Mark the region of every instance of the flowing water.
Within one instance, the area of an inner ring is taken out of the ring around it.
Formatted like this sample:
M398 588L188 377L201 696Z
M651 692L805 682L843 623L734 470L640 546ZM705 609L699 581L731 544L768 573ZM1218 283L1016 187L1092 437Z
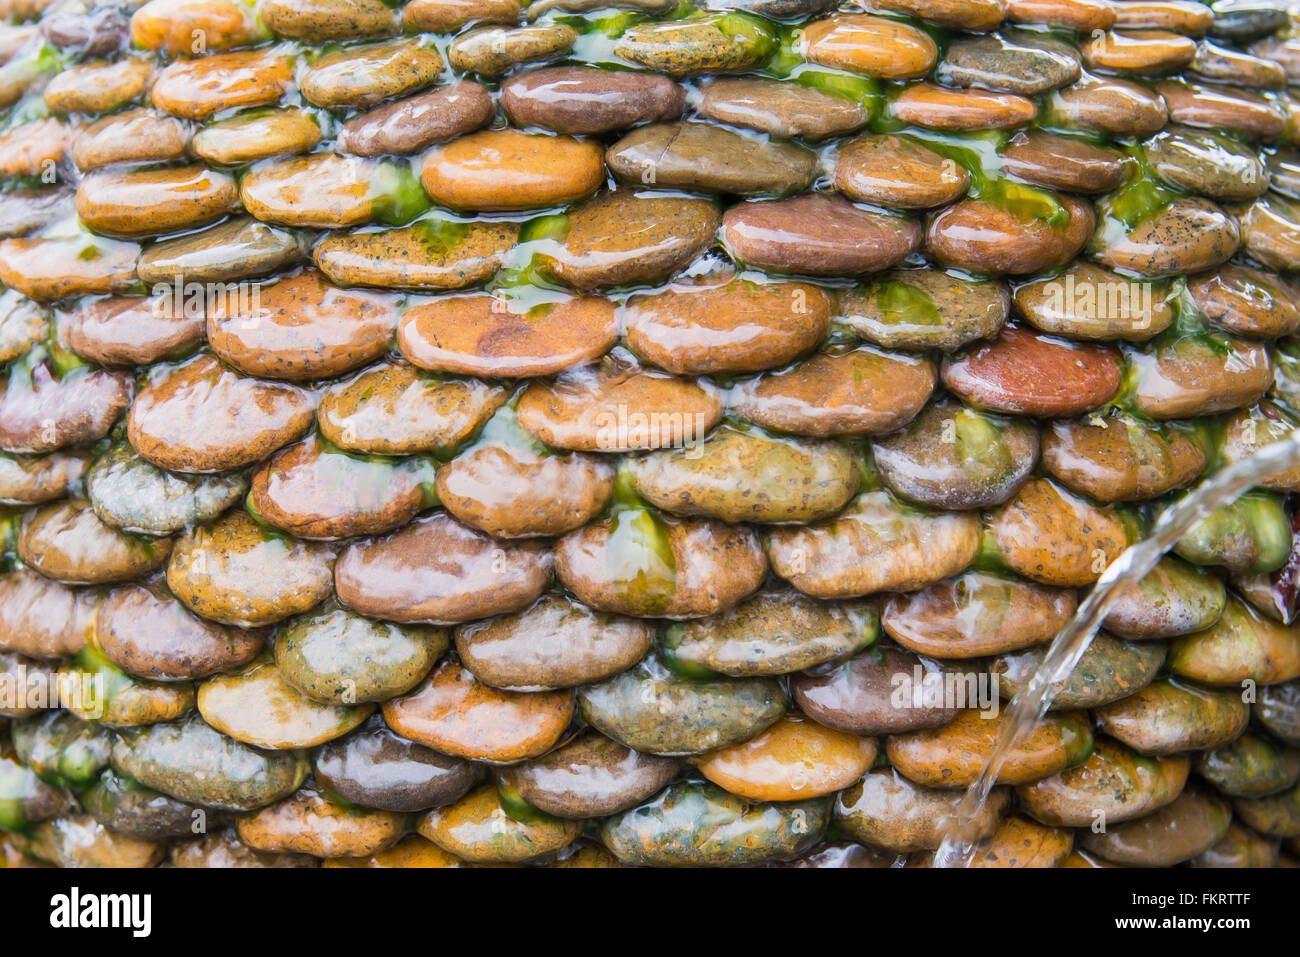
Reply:
M1233 502L1240 494L1280 473L1300 465L1300 428L1286 437L1263 448L1248 458L1222 469L1160 515L1148 537L1124 550L1106 569L1071 621L1057 634L1037 671L1010 703L993 752L978 778L972 783L946 823L945 838L935 856L936 867L966 867L973 858L976 844L973 826L1017 740L1029 733L1051 706L1058 688L1064 683L1088 649L1118 590L1127 584L1137 584L1193 526L1211 512Z

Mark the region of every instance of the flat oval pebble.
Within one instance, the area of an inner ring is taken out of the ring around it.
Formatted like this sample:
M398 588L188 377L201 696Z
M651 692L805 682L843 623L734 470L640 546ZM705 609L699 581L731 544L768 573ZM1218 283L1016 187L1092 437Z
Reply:
M307 610L329 595L334 555L326 546L303 542L269 532L242 510L232 510L212 525L179 535L167 568L167 582L172 592L194 612L219 623L248 627L266 625Z
M800 591L817 598L842 598L863 596L879 591L911 591L966 569L978 549L978 521L973 515L958 513L931 513L903 504L884 491L862 493L836 518L822 524L791 528L775 527L768 536L767 552L774 571Z
M210 224L230 211L236 205L236 188L233 178L200 166L159 170L115 172L95 172L82 181L77 190L77 211L82 221L98 232L114 236L156 235L190 229Z
M626 30L618 39L612 52L626 61L676 77L705 72L744 72L760 65L776 48L776 38L753 20L730 14L704 16L694 21L637 24Z
M396 733L443 753L487 763L509 763L544 754L558 741L574 713L574 696L569 690L525 693L499 690L486 686L455 661L445 661L409 694L384 701L382 708L385 721Z
M537 69L515 75L503 83L501 89L501 105L513 122L522 127L534 126L574 135L603 133L647 122L673 120L680 116L685 106L685 89L666 77L585 67L561 66Z
M267 0L259 9L260 18L270 30L282 37L319 41L335 39L343 40L366 36L384 35L397 32L399 15L381 0L275 0Z
M0 505L28 505L39 504L64 497L82 481L91 464L90 459L84 453L73 452L56 452L38 456L0 454Z
M755 196L788 194L806 189L814 178L817 156L803 146L736 131L705 122L684 122L647 125L630 132L607 149L605 161L616 176L631 185Z
M1198 773L1222 793L1247 798L1267 796L1294 787L1300 770L1295 753L1277 745L1267 737L1248 732L1225 747L1200 753L1196 757L1196 768Z
M133 401L127 420L127 433L131 446L146 460L164 469L187 472L212 472L229 470L255 462L304 433L311 421L313 401L309 394L294 386L246 378L227 369L212 355L201 355L186 363L160 370ZM202 421L203 429L195 430L194 421Z
M458 627L455 633L456 648L462 664L487 686L509 690L544 690L585 685L625 670L642 659L654 643L654 630L644 621L595 613L578 602L559 596L545 596L524 611Z
M721 219L715 204L699 198L670 197L620 190L603 193L570 211L567 218L567 232L556 250L540 253L541 268L566 284L584 290L662 281L692 262L713 244Z
M1243 601L1228 601L1221 618L1204 631L1176 638L1170 645L1169 668L1173 674L1212 686L1239 686L1248 680L1264 686L1284 682L1300 676L1300 627L1280 624L1260 615Z
M418 818L417 829L420 834L444 850L460 859L481 864L506 864L524 861L563 849L578 837L581 827L578 823L540 815L530 820L518 820L507 812L494 787L485 784L454 804L432 810Z
M857 604L839 605L817 602L790 591L773 589L761 591L727 612L669 627L662 638L662 651L675 669L691 673L719 673L737 677L776 675L807 669L844 658L873 643L879 634L878 617L869 609Z
M1279 337L1295 332L1300 326L1300 293L1290 283L1276 275L1248 267L1228 264L1216 271L1192 278L1187 285L1187 291L1198 309L1215 325L1231 334L1267 338Z
M714 517L730 523L805 523L834 514L857 492L860 472L849 450L839 443L817 440L766 437L758 433L723 427L688 449L659 450L648 454L631 465L634 489L641 497L660 509L679 515Z
M135 292L135 273L140 247L134 242L116 242L105 239L90 240L85 235L65 238L19 238L0 240L0 283L41 302L87 295Z
M771 372L739 383L731 393L732 409L744 419L767 429L815 436L886 433L913 419L931 394L937 379L934 363L919 357L861 347L854 349L822 352L786 370Z
M317 791L304 789L283 800L236 820L235 827L240 840L248 846L262 852L309 854L321 858L356 857L379 852L397 841L406 827L402 815L378 810L363 810L335 803Z
M949 353L975 340L995 337L1008 317L1010 297L1006 287L997 282L965 282L936 269L899 269L859 286L838 290L836 306L837 320L864 339L886 348L903 349L938 349Z
M303 97L313 105L326 108L366 108L392 97L414 92L433 83L443 71L444 63L436 48L404 39L371 45L353 46L321 56L302 76L299 83Z
M829 813L825 802L816 800L788 803L753 804L707 783L678 783L652 800L601 823L601 840L623 863L647 866L744 866L771 860L792 860L818 840Z
M449 637L442 629L374 621L337 607L326 607L281 625L274 638L275 665L283 681L314 701L343 705L380 701L405 693L423 679L449 644Z
M87 791L82 803L94 819L111 831L131 837L151 841L165 841L169 839L190 837L196 821L207 819L206 811L139 785L120 775L109 771ZM221 815L211 815L219 820Z
M200 158L220 166L239 166L277 156L307 153L320 141L322 134L318 120L307 111L291 109L254 111L207 125L195 134L190 143L191 150Z
M11 364L7 384L0 396L0 448L10 452L43 453L82 443L93 443L104 437L132 401L133 383L125 372L97 369L78 369L56 379L47 361L40 361L26 377Z
M1241 241L1241 230L1235 220L1212 202L1197 196L1172 200L1168 207L1149 216L1127 231L1115 220L1101 221L1089 244L1089 253L1108 267L1154 277L1201 271L1224 263L1235 253Z
M261 221L287 226L326 229L364 225L377 217L386 179L399 184L404 167L384 166L372 159L329 153L315 153L271 161L247 172L240 182L240 200L247 211Z
M1221 134L1175 127L1163 131L1144 144L1144 153L1155 174L1171 186L1221 201L1242 201L1256 198L1268 189L1268 177L1264 164L1250 149Z
M1015 572L1039 583L1059 587L1079 587L1096 581L1105 569L1127 546L1131 529L1115 511L1097 506L1046 479L1038 478L1027 482L1014 498L987 516L987 528L1003 562Z
M909 780L927 787L964 788L973 782L992 752L1006 712L991 716L973 706L961 710L953 721L938 729L914 731L889 737L885 746L891 765ZM1093 742L1089 723L1080 711L1046 716L1011 749L997 777L997 783L1015 785L1031 783L1081 763L1090 755Z
M960 792L923 786L912 781L895 770L886 767L872 770L851 787L842 791L836 798L833 818L836 825L858 840L899 853L908 853L938 848L944 838L944 825L954 813ZM992 835L1011 801L1011 790L1006 787L995 787L969 824L972 837L983 838Z
M1120 385L1120 368L1117 353L1108 347L1079 345L1063 340L1044 337L1019 327L1007 327L992 343L975 347L966 354L945 359L941 372L944 384L960 398L992 411L1048 417L1075 415L1100 406L1118 390Z
M274 104L293 85L290 60L268 50L218 54L195 60L178 60L159 72L150 91L154 105L167 112L185 119L203 121L234 107L254 107Z
M1046 643L1063 627L1075 610L1076 602L1072 591L1048 587L980 571L969 571L911 594L891 596L882 611L882 623L887 633L899 644L919 654L932 655L941 659L964 659L1004 653Z
M195 475L166 472L140 458L126 442L112 447L97 460L85 479L86 494L100 519L109 525L127 532L155 536L164 536L214 519L247 492L248 481L240 474Z
M995 271L1016 274L1034 273L1063 265L1081 251L1093 232L1095 218L1091 205L1071 197L1061 197L1058 204L1064 214L1065 223L1023 217L1015 211L981 200L967 199L946 208L929 220L924 247L929 255L943 265L978 273Z
M559 581L590 608L620 614L686 619L718 613L729 609L760 586L768 568L757 534L747 526L734 526L712 519L666 519L645 508L632 508L618 512L609 519L593 522L563 537L556 545L555 568Z
M469 80L461 81L376 107L366 112L352 117L340 128L337 141L340 151L362 156L415 153L437 143L476 130L488 122L492 114L492 100L486 88Z
M434 202L461 210L509 210L542 207L575 200L593 192L605 179L600 145L566 136L527 134L513 130L493 130L468 134L446 145L435 146L425 157L420 181Z
M1234 131L1253 138L1272 139L1283 131L1287 123L1286 113L1272 101L1255 92L1175 81L1156 83L1156 90L1167 103L1170 121L1204 129Z
M1189 65L1197 54L1197 44L1193 40L1175 33L1159 30L1129 32L1115 31L1099 31L1081 45L1080 51L1087 66L1092 70L1143 75L1155 75L1178 70Z
M1263 396L1273 378L1269 353L1257 343L1246 340L1227 338L1188 337L1172 341L1146 353L1131 352L1128 356L1132 386L1132 403L1136 410L1152 418L1164 420L1228 411L1249 406Z
M1243 213L1238 216L1243 248L1264 265L1279 271L1300 269L1300 202L1289 198L1266 194L1256 201Z
M551 60L571 52L579 36L572 27L557 21L518 27L485 26L472 29L457 36L448 47L448 60L453 68L463 73L475 73L484 77L497 77L524 63Z
M946 509L966 509L988 507L1006 502L1027 479L1038 461L1039 441L1037 430L1024 421L1006 418L964 406L948 397L930 404L903 429L871 441L872 455L881 481L895 493L916 503Z
M64 218L75 210L74 195L70 190L57 189L19 189L8 192L4 197L0 197L0 237L8 238L23 236L33 232L49 222Z
M0 578L0 649L40 660L55 660L78 654L94 629L97 595L94 590L73 588L48 579L29 569L19 569Z
M1162 758L1146 757L1107 737L1098 737L1087 761L1052 777L1018 788L1017 795L1023 808L1039 822L1058 827L1091 827L1100 815L1108 825L1144 816L1176 799L1187 781L1190 763L1184 755Z
M1123 79L1085 74L1078 82L1053 94L1050 103L1051 111L1070 124L1099 133L1122 136L1148 136L1160 130L1170 117L1163 97L1146 87Z
M137 265L137 276L143 283L172 288L171 299L181 307L170 310L174 313L186 311L185 284L210 283L214 285L261 276L295 265L305 257L304 245L298 236L247 217L233 217L202 231L156 243L143 253ZM221 308L223 302L214 292L204 305ZM175 283L180 280L182 295L175 295Z
M724 411L721 393L707 381L678 377L640 366L625 356L610 355L594 365L564 373L551 382L535 382L521 395L517 407L518 424L548 445L566 449L607 452L680 446L705 436L720 420Z
M898 120L917 126L949 131L1011 129L1029 124L1035 119L1038 109L1034 101L1016 94L970 90L956 90L927 83L916 83L903 90L893 102L893 113Z
M877 748L875 740L827 728L800 716L787 715L763 732L746 742L716 751L692 761L706 778L731 793L753 801L780 801L803 800L834 793L854 782L871 767Z
M521 19L520 4L515 0L412 0L402 9L403 23L418 30L442 33L453 33L470 21L514 23Z
M96 113L112 111L136 98L145 88L153 71L144 59L124 59L115 63L93 62L74 67L58 75L48 84L43 92L44 103L55 113Z
M920 225L910 220L861 209L844 200L815 193L777 202L747 203L734 207L723 216L722 238L735 259L766 270L811 275L853 275L887 269L913 253L921 242Z
M1072 490L1104 502L1131 501L1154 498L1168 491L1191 483L1205 469L1205 452L1190 438L1176 430L1145 427L1136 419L1112 417L1094 422L1087 419L1061 420L1043 428L1042 435L1043 466L1049 474Z
M350 378L329 385L322 393L316 412L319 432L335 446L357 452L397 455L453 449L483 426L507 397L506 390L475 379L440 378L427 375L407 364L384 362L371 367Z
M1166 638L1203 630L1213 624L1223 612L1226 600L1225 586L1218 577L1172 556L1166 556L1155 568L1138 582L1117 589L1115 599L1103 621L1103 627L1115 634L1132 639Z
M696 112L706 119L748 128L780 137L816 140L851 132L865 125L869 119L868 110L850 99L797 83L753 77L716 77L703 86ZM662 116L653 119L670 119L676 117Z
M481 777L479 766L417 744L397 734L386 726L377 713L355 731L326 743L316 753L313 763L314 776L330 791L355 804L389 811L412 812L451 803L462 797Z
M787 710L788 700L783 686L774 678L721 678L705 681L686 679L674 673L652 656L626 672L577 690L577 700L583 719L604 734L637 751L670 756L698 754L748 740L777 721Z
M164 162L184 159L193 133L189 122L156 110L137 108L105 117L83 128L72 144L71 155L75 166L84 173L119 163Z
M1098 632L1066 681L1053 686L1053 710L1068 710L1097 707L1124 698L1149 684L1165 663L1165 650L1158 642L1129 642ZM1025 686L1044 660L1045 649L1038 647L998 656L989 665L990 674L996 675L1003 695L1009 700Z
M500 545L485 534L458 523L446 513L438 512L418 518L390 535L349 544L340 554L335 573L337 595L341 602L364 615L399 622L449 624L522 610L538 597L550 576L552 556L541 546L527 542Z
M1138 282L1088 262L1076 261L1061 275L1026 282L1015 289L1013 300L1016 312L1040 332L1077 339L1104 341L1120 340L1141 342L1154 337L1169 327L1174 318L1173 310L1152 283Z
M210 49L218 50L248 44L266 38L266 32L259 27L253 13L232 0L150 0L135 9L130 21L131 40L139 47L175 53L191 53L193 46L193 30L200 28Z
M829 326L831 303L824 290L804 283L758 283L737 279L729 282L679 283L659 293L635 296L622 308L627 346L643 359L676 374L709 374L759 371L780 366L806 352L821 341Z
M679 760L635 751L590 729L545 755L502 770L500 776L502 782L531 805L548 814L563 818L605 817L635 806L659 791L679 775L683 765Z
M99 604L96 611L96 638L108 658L131 675L154 680L193 680L236 669L250 662L262 648L266 637L264 632L225 626L198 617L160 588L133 583L111 590Z
M964 196L971 180L968 172L960 165L913 140L901 136L884 134L866 134L842 145L836 159L834 179L836 188L848 197L859 202L909 209L925 209L945 204Z
M272 661L263 658L242 672L226 674L210 678L198 687L197 709L209 725L230 737L261 749L271 750L309 748L344 734L364 721L374 708L371 704L354 706L327 704L307 698L283 680Z
M477 376L518 378L550 375L588 363L606 352L617 338L615 308L610 301L596 297L568 298L523 312L518 304L488 295L479 294L438 299L409 309L400 318L396 338L403 355L415 366L440 372Z
M1225 802L1205 790L1189 788L1168 805L1147 815L1098 833L1087 830L1081 832L1080 843L1086 849L1118 864L1131 866L1168 867L1197 856L1219 842L1227 833L1232 813Z
M1037 39L1016 30L999 34L960 39L949 45L935 72L936 79L945 86L984 89L1030 96L1036 96L1069 85L1080 77L1081 69L1078 54L1067 45Z
M937 59L938 49L929 35L913 26L890 19L859 14L838 14L814 21L804 28L800 51L808 60L822 65L892 80L914 78L926 74Z
M1245 728L1249 718L1249 708L1235 689L1210 690L1174 679L1159 679L1133 695L1098 709L1095 715L1098 729L1143 754L1156 756L1217 747L1235 740Z
M518 225L507 222L474 222L466 224L452 222L418 221L413 225L395 230L354 232L327 236L314 247L313 255L317 268L335 284L346 287L355 285L422 290L452 290L480 284L493 278L518 239Z
M141 576L161 567L168 559L172 544L169 538L153 539L126 534L103 522L85 500L69 499L40 507L24 516L17 542L17 554L27 564L47 577L73 584L98 584L125 581Z
M1090 33L1107 29L1115 23L1117 15L1113 4L1104 0L1007 0L1006 7L1007 19L1014 22L1064 28Z
M430 503L429 487L434 475L433 463L417 458L389 461L351 455L315 436L280 451L252 474L249 504L260 520L299 538L313 540L335 540L358 535L378 534L402 526Z
M827 727L860 735L899 733L942 726L955 718L958 708L946 704L931 692L944 681L944 668L939 662L883 643L831 668L818 667L790 677L790 689L794 704L809 718Z
M199 716L193 715L181 720L120 733L111 751L114 769L140 783L182 801L210 808L245 811L268 805L296 791L309 770L304 759L294 751L276 753L259 750L229 738L204 723Z

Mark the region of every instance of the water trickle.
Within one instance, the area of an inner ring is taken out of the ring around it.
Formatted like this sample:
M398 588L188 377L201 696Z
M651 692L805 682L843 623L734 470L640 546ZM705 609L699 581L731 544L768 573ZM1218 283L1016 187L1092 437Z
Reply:
M1016 742L1028 733L1049 710L1058 688L1066 681L1091 644L1119 589L1128 584L1136 585L1189 530L1212 511L1230 504L1249 489L1284 471L1300 466L1300 428L1239 462L1222 469L1160 515L1149 536L1124 550L1104 571L1086 600L1080 604L1072 620L1057 634L1037 671L1010 703L994 749L985 767L953 810L945 827L945 838L934 856L935 867L965 867L971 862L977 845L972 828Z

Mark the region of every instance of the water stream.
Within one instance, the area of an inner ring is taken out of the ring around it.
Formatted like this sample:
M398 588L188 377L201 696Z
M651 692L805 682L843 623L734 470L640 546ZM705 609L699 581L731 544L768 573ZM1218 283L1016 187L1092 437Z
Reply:
M1148 537L1124 550L1106 569L1071 621L1057 634L1037 671L1008 706L993 752L977 779L971 784L945 825L945 837L934 858L935 867L966 867L972 860L977 844L973 826L1016 742L1032 730L1050 708L1058 687L1064 683L1087 650L1108 611L1116 592L1125 585L1138 583L1193 526L1211 512L1229 504L1252 487L1284 471L1300 466L1300 428L1285 438L1270 444L1243 460L1223 468L1161 514Z

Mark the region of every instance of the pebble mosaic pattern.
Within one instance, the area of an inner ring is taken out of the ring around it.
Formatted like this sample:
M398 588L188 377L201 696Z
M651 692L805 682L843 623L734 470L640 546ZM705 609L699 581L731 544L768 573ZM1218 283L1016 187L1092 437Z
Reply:
M1001 712L1105 566L1197 479L1300 426L1300 9L1251 0L739 0L0 0L0 863L16 866L927 866L947 815L990 751ZM1211 514L1118 606L1047 716L1014 753L980 819L979 866L1274 866L1300 859L1300 471Z

